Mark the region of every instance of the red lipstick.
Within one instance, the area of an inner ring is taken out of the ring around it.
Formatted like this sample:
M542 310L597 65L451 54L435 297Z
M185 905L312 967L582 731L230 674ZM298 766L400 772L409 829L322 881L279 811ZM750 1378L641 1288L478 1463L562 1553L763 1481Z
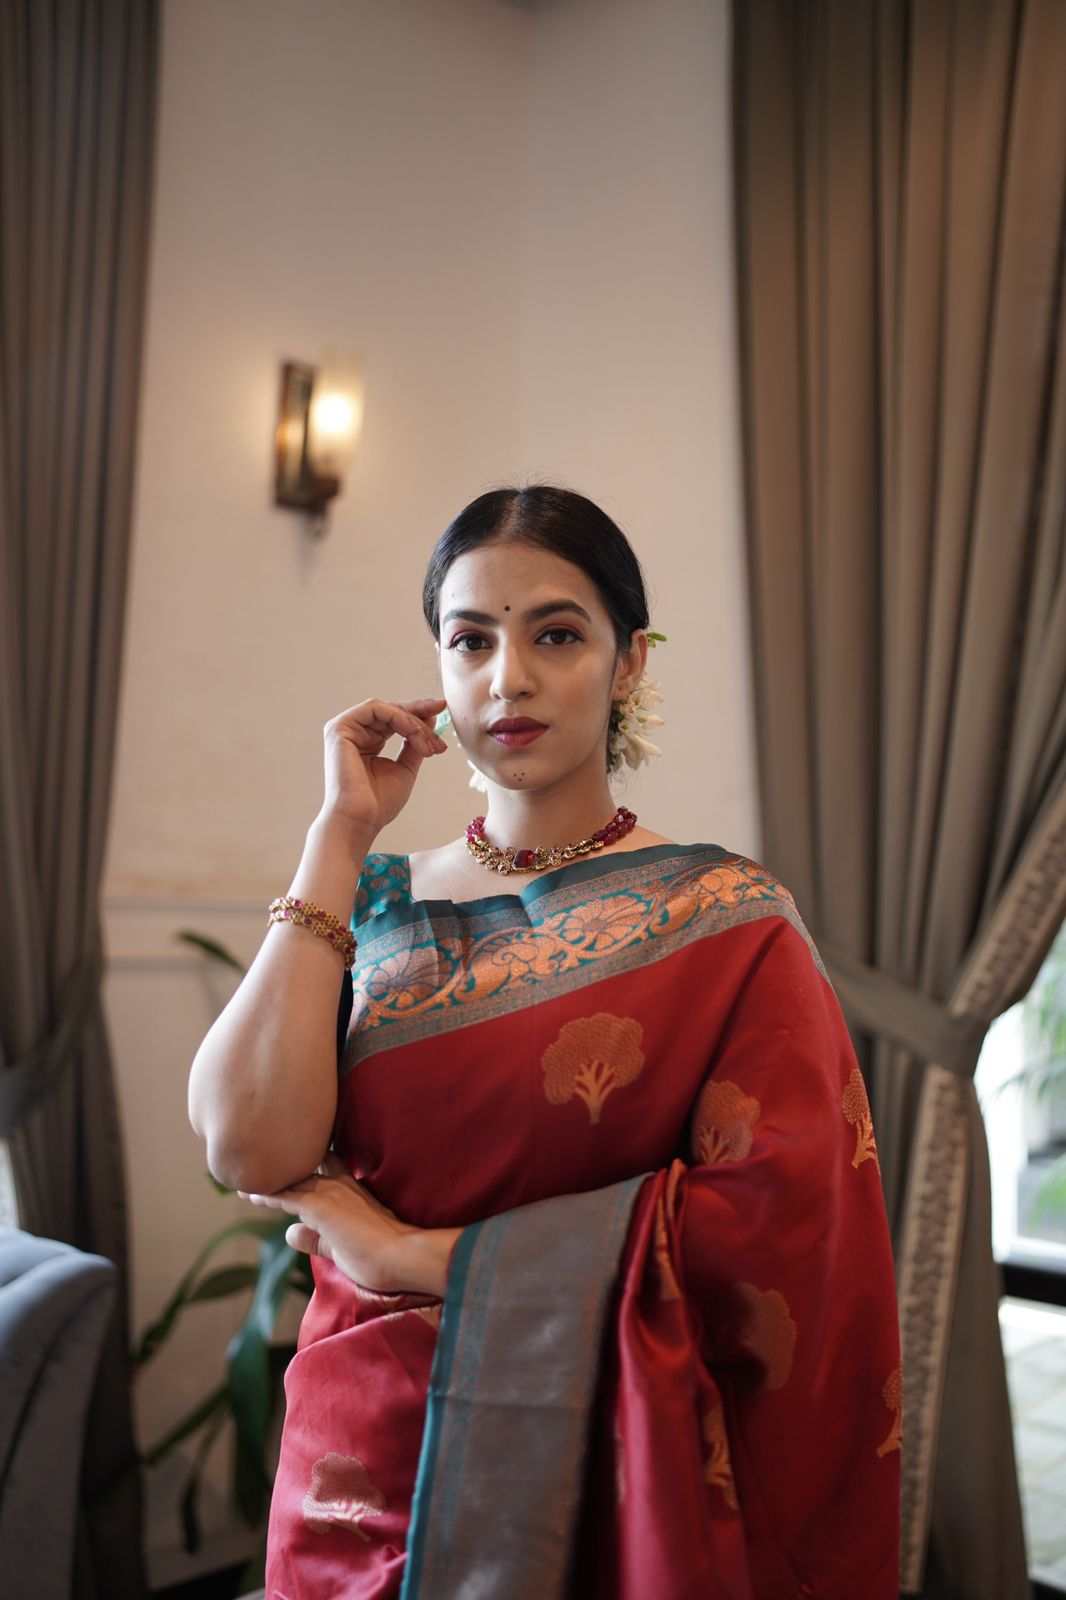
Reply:
M546 725L529 718L501 718L492 724L489 730L493 738L508 748L519 748L527 746L532 743L546 731Z

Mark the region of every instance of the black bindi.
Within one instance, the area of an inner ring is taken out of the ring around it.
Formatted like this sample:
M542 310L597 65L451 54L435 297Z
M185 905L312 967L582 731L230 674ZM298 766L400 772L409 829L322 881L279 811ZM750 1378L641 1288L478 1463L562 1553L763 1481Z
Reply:
M505 612L509 612L511 610L511 606L506 604L504 608Z

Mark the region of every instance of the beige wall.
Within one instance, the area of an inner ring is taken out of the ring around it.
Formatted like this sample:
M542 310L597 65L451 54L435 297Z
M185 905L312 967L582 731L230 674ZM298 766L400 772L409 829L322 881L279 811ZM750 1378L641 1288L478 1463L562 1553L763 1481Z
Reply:
M125 1120L133 1218L135 1322L144 1324L210 1231L235 1211L202 1181L202 1153L183 1116L188 1060L220 1000L172 937L181 925L219 934L250 958L261 934L266 900L285 888L321 797L321 723L361 697L433 692L434 659L418 606L421 569L434 538L457 508L488 485L516 477L564 481L598 499L629 531L652 580L654 624L671 638L652 663L665 686L664 761L621 794L657 830L757 853L739 500L728 132L727 0L546 0L168 0L163 9L162 106L126 663L106 887L108 1002ZM366 427L359 460L322 543L309 543L299 516L271 506L271 452L279 361L318 358L331 344L361 351L366 375ZM209 1387L229 1322L223 1312L193 1312L182 1345L146 1374L137 1404L146 1440ZM463 762L435 762L383 845L415 849L454 835L473 811ZM170 1503L155 1484L151 1539L156 1579L180 1576Z
M713 841L750 854L758 853L741 523L729 139L729 9L724 0L565 0L545 7L535 34L522 321L523 458L529 471L567 481L603 504L631 534L651 581L654 625L670 640L651 660L664 685L663 759L634 786L634 808L670 838Z
M367 695L408 696L433 684L433 659L418 600L424 554L452 511L488 482L520 470L519 373L523 176L533 20L526 11L492 0L183 0L163 6L162 108L126 671L107 880L109 893L248 895L264 902L285 887L321 797L321 728L326 718ZM281 359L317 359L328 346L355 347L365 362L367 406L363 451L325 540L312 546L301 515L271 506L272 443ZM433 838L438 807L459 823L465 801L457 772L450 804L420 795L409 820L416 844Z

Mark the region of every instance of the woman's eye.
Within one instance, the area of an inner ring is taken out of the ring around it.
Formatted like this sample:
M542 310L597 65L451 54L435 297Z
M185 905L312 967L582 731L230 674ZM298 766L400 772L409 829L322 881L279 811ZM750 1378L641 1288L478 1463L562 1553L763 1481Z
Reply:
M476 653L483 645L487 647L487 641L480 635L471 633L457 636L451 641L449 648L464 653Z
M559 626L548 630L540 636L554 645L566 644L579 639L579 635L569 627Z

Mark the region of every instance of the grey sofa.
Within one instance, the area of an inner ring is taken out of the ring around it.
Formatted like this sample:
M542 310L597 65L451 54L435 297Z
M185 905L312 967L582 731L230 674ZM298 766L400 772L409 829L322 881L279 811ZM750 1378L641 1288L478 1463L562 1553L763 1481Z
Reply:
M86 1415L117 1290L115 1268L108 1260L12 1229L0 1227L0 1590L13 1600L67 1600L73 1595L80 1486Z

